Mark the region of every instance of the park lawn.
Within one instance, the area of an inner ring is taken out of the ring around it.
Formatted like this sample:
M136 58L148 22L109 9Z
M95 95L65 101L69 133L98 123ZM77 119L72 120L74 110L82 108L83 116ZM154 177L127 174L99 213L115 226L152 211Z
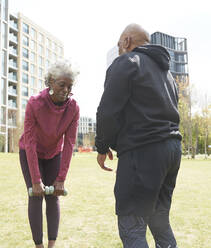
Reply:
M116 217L114 211L114 205L113 188L115 180L115 171L117 160L107 162L108 165L114 168L114 172L105 172L98 167L95 153L85 154L77 154L72 159L71 168L66 181L66 187L69 192L68 197L60 197L61 207L61 221L57 246L59 248L122 248L117 229ZM173 199L171 214L171 223L180 248L211 248L211 160L183 160L179 174L176 188ZM32 240L27 217L27 194L19 164L18 154L6 154L0 153L0 188L1 192L0 205L0 248L34 248ZM150 248L155 247L151 235L148 231L147 236ZM44 241L45 245L47 241L46 230L46 225L44 225Z

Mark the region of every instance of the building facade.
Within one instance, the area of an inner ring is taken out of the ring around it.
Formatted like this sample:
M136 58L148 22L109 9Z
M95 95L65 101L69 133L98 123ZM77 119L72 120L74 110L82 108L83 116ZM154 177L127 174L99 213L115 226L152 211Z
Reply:
M5 144L7 144L8 134L8 125L9 127L8 113L9 105L8 107L9 102L8 95L8 78L9 74L8 70L9 52L9 44L8 40L9 32L9 17L8 4L8 0L1 0L0 3L0 20L1 24L0 31L0 47L1 51L0 62L1 67L0 68L0 73L1 79L0 86L0 151L7 151Z
M154 44L163 46L167 49L169 53L171 58L170 65L170 70L173 76L178 83L188 83L188 60L187 43L187 39L185 38L180 38L171 36L164 33L158 32L156 32L151 35L151 44Z
M79 120L78 133L80 133L85 134L91 132L95 132L96 130L96 124L95 120L89 117L82 116L82 118L81 116Z
M1 40L0 44L1 50L1 87L0 106L1 110L0 129L0 151L10 152L17 151L18 147L18 140L22 130L26 105L28 100L31 96L36 94L45 87L44 80L44 75L50 64L64 57L64 48L63 43L42 28L20 13L16 14L9 13L8 1L2 0L1 3Z
M77 139L77 146L83 146L90 147L94 147L95 142L96 126L96 121L93 119L89 117L82 116L79 120L78 132Z

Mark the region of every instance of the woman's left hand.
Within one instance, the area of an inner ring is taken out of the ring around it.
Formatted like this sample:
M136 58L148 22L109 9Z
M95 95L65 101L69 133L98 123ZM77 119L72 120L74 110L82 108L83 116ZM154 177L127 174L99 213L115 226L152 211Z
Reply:
M59 182L55 181L53 185L54 185L54 195L59 196L64 194L64 182Z

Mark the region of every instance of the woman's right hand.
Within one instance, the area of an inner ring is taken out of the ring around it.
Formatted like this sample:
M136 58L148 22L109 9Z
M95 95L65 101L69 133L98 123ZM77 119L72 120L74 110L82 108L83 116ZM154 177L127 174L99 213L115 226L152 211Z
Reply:
M45 188L43 183L41 181L40 183L34 184L32 186L33 195L36 196L43 196L45 191Z

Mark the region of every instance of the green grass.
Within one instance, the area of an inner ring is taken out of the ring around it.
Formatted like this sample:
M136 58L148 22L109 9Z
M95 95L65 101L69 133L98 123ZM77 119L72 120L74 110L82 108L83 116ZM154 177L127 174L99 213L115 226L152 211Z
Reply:
M114 213L114 205L113 188L115 180L115 172L106 172L100 169L95 160L96 154L76 154L72 159L71 167L65 185L69 192L68 197L60 197L61 207L61 220L57 247L62 248L118 248L122 247L118 234L117 229L116 217ZM211 248L211 160L183 160L179 174L176 188L173 200L171 214L171 223L180 248ZM29 227L27 216L27 194L20 168L18 154L6 154L0 153L0 248L32 248L33 244ZM150 233L148 231L147 236L150 248L155 247ZM112 162L108 161L108 165L116 168L117 159ZM45 223L44 234L44 242L47 243L46 227Z

